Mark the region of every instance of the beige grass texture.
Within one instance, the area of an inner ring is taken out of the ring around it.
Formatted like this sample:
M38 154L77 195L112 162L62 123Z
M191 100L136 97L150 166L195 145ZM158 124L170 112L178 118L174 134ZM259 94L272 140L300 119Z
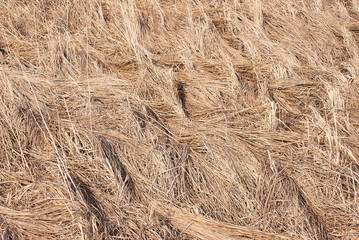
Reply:
M149 0L130 1L120 0L0 0L0 238L4 240L27 239L311 239L359 239L359 2L355 0L227 0L223 1Z

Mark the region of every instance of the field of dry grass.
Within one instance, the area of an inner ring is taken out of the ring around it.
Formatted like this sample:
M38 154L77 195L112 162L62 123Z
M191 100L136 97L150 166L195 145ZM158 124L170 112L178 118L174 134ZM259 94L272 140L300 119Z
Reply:
M359 239L359 0L223 0L140 0L136 1L114 0L0 0L0 239L306 239Z

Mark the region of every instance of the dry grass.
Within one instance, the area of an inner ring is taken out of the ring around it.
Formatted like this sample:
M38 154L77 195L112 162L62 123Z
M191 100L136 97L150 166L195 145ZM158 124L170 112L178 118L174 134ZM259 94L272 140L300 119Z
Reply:
M302 1L294 0L165 1L161 0L122 1L118 0L0 0L0 237L6 239L359 239L359 234L359 24L359 2L355 0Z

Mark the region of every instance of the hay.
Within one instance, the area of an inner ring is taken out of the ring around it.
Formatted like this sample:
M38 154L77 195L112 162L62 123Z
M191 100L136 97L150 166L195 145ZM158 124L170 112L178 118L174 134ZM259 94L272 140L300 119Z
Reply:
M359 87L358 83L359 65L359 3L355 1L258 1L177 1L55 0L9 1L0 1L0 236L4 239L349 239L359 238L359 208L358 200L359 174Z

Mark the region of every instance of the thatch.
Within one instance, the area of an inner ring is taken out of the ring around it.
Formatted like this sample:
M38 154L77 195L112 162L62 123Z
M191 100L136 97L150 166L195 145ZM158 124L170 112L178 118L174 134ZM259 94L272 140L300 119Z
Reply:
M41 0L15 1L0 1L0 235L3 239L359 239L359 129L359 2L355 0L308 1L290 0L199 1Z

